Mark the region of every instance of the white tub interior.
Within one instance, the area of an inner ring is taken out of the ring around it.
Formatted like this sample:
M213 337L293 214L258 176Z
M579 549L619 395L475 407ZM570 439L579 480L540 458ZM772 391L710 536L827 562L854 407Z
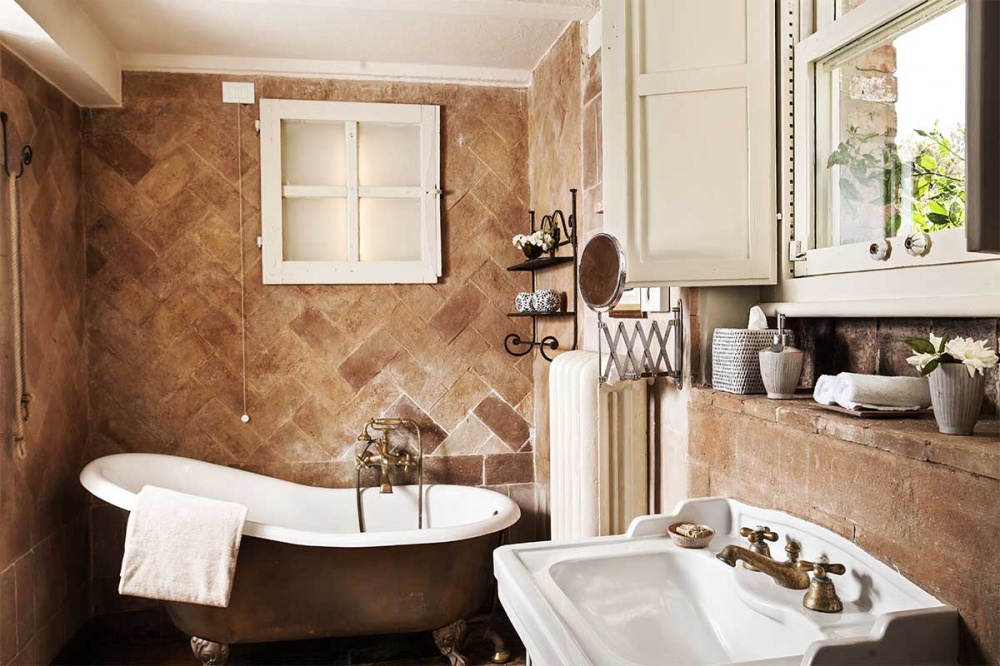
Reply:
M154 454L118 454L94 460L81 473L81 482L92 494L127 511L133 508L136 494L146 484L194 495L239 503L249 508L244 534L302 545L354 547L432 543L472 538L496 532L512 525L520 515L517 505L508 497L488 489L450 485L426 485L424 489L424 529L417 530L417 486L398 486L390 495L380 495L377 488L367 488L362 493L366 532L359 533L355 489L334 489L305 486L219 465L180 457Z

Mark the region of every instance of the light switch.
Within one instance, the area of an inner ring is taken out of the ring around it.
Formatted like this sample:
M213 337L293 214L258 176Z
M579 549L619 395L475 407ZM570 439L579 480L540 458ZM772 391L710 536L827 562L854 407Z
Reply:
M223 103L252 104L255 102L255 90L254 83L250 82L223 82L222 87L223 99Z

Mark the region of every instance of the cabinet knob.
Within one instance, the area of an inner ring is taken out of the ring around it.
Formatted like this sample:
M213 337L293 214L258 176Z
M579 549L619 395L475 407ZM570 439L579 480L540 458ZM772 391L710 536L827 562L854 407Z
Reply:
M868 251L872 259L876 261L886 261L891 256L892 246L888 239L881 239L870 244Z
M914 232L908 235L904 241L904 247L908 254L915 257L925 256L929 253L932 243L930 236L925 233Z

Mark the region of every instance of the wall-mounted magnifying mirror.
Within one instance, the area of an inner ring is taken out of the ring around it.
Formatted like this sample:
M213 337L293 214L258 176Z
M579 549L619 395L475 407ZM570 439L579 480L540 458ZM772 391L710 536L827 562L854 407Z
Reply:
M594 311L604 313L608 312L616 306L622 295L626 278L624 253L618 240L609 234L599 233L589 240L582 253L579 263L579 284L582 297L587 306Z

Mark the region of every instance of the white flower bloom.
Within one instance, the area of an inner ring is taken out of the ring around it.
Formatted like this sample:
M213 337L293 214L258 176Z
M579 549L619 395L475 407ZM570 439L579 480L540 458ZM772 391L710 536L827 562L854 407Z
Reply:
M539 247L546 251L552 248L555 244L554 239L549 230L539 230L529 235L519 234L514 236L512 240L515 247L522 249L528 245L534 245Z
M998 360L997 354L988 348L985 340L975 341L971 338L956 338L947 342L944 351L957 361L966 365L970 375L974 377L977 372L985 372L986 368L996 367Z
M943 337L937 336L932 332L929 336L929 341L934 348L935 352L939 352L941 349L941 344L943 340Z
M907 358L907 363L915 367L921 371L932 361L938 358L938 354L922 353L918 353Z

